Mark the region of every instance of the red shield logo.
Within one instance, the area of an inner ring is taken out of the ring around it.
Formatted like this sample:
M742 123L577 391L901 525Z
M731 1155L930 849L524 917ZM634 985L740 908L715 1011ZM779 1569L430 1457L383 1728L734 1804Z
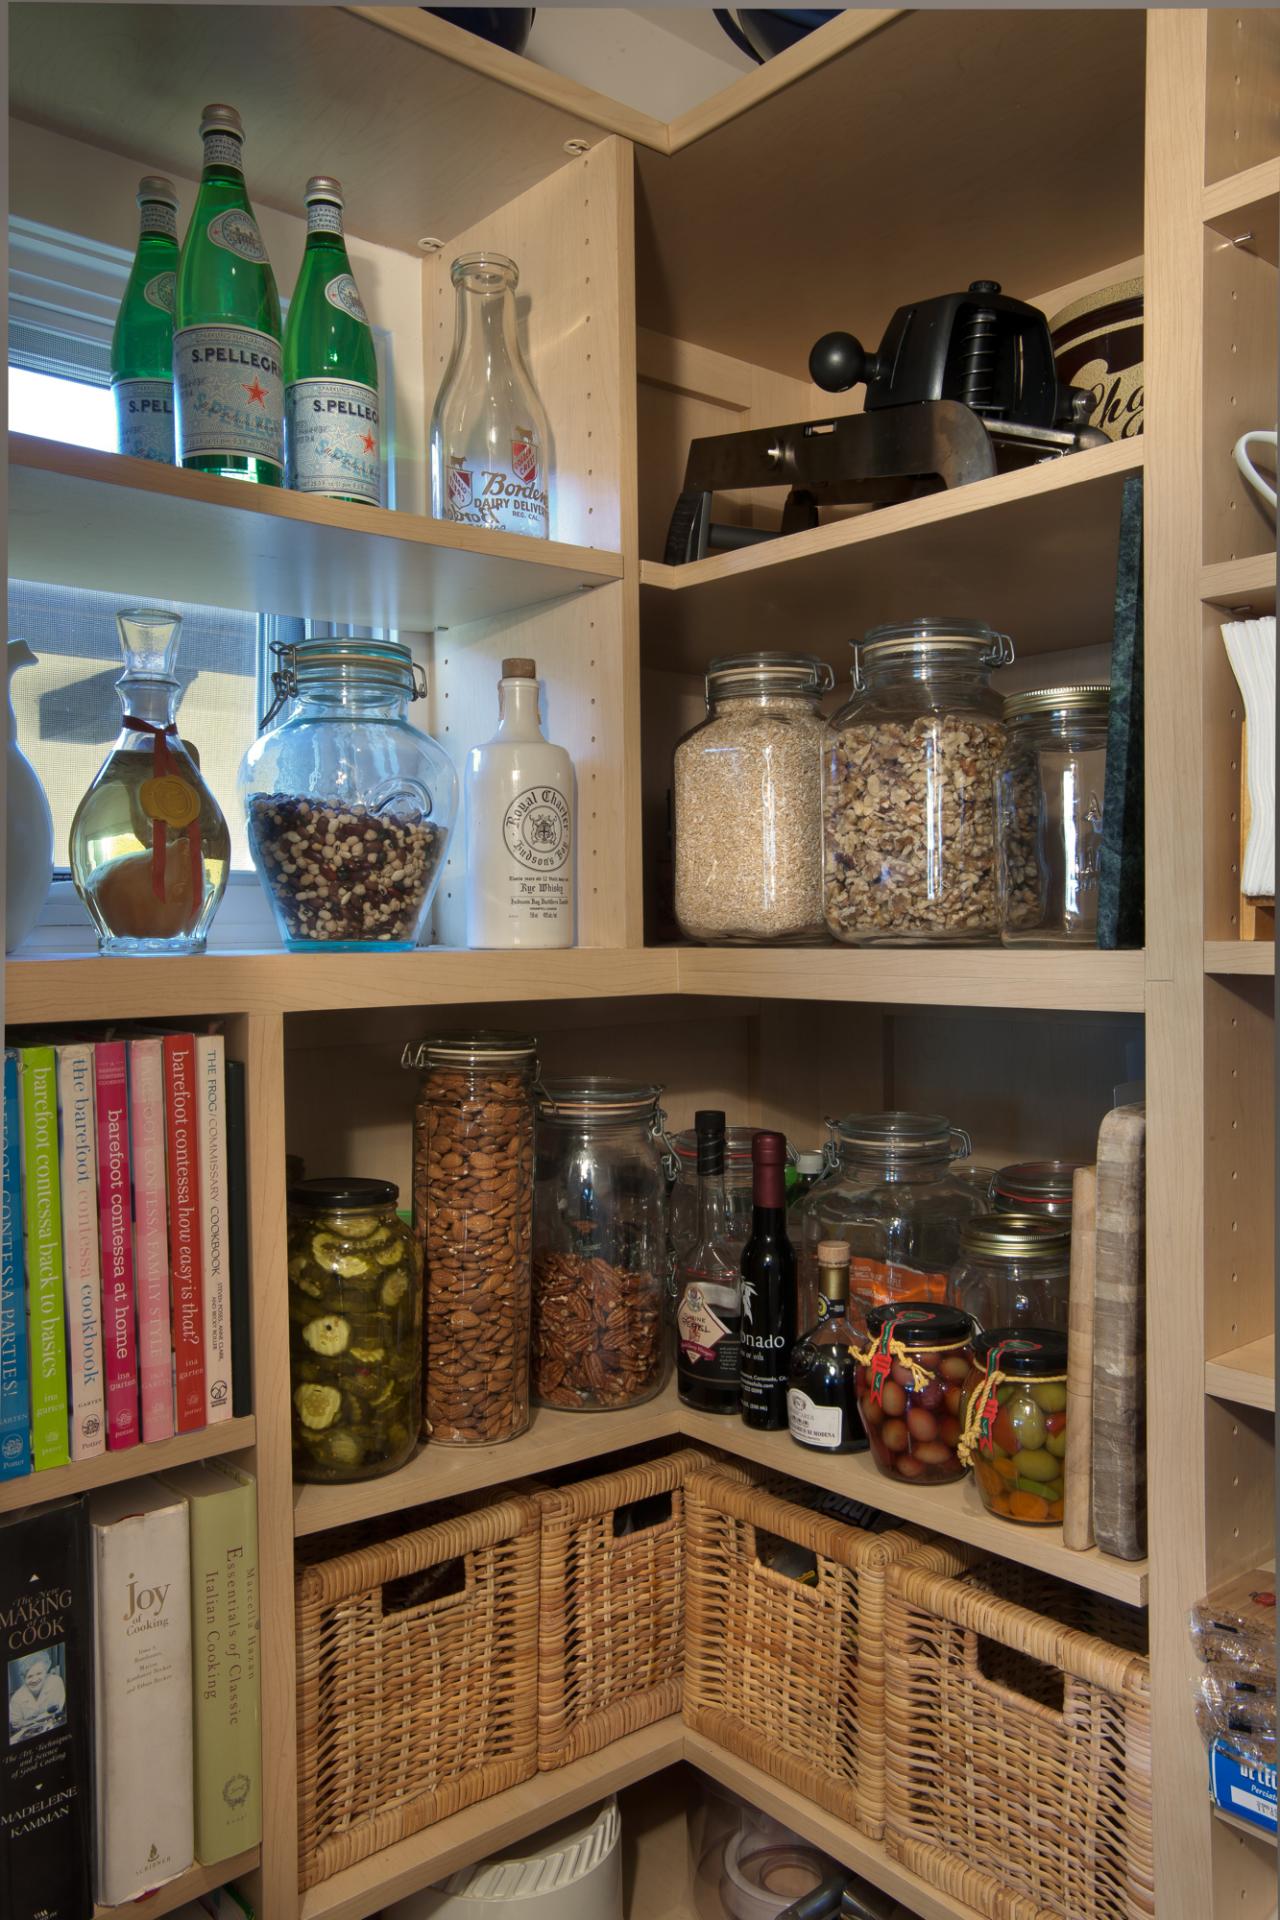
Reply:
M447 476L448 494L451 507L461 509L469 507L472 503L473 491L471 474L465 467L450 465Z
M528 439L512 441L512 465L516 478L523 484L531 483L537 476L538 453L536 444Z

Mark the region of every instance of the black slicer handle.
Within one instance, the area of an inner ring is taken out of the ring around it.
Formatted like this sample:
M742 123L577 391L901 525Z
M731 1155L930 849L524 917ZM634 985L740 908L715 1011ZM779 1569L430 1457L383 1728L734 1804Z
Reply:
M859 383L876 381L880 373L878 354L867 354L856 337L846 332L834 331L823 335L812 348L808 364L811 377L818 387L829 392L845 392Z

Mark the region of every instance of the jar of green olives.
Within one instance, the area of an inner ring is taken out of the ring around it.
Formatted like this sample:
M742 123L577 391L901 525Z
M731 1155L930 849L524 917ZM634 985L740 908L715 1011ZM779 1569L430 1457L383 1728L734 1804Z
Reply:
M411 1230L397 1215L398 1187L384 1180L339 1177L298 1181L288 1189L288 1293L294 1474L300 1480L329 1482L363 1480L391 1472L405 1463L413 1452L421 1417L421 1267Z
M975 1344L973 1365L964 1386L960 1457L972 1467L985 1507L994 1514L1026 1524L1061 1523L1064 1511L1064 1479L1067 1444L1067 1338L1059 1329L1017 1325L989 1330Z

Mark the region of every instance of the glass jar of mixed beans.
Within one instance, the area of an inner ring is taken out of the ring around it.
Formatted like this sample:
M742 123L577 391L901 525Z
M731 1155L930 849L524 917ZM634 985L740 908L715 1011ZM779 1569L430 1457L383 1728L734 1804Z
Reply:
M973 1366L965 1382L961 1457L972 1467L985 1507L994 1514L1025 1524L1061 1523L1064 1511L1065 1461L1067 1446L1067 1339L1059 1329L1027 1326L995 1328L981 1335L975 1345Z

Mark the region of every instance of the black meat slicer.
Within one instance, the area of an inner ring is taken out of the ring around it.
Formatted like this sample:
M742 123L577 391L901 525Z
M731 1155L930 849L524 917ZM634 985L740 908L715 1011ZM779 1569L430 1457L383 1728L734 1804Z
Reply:
M699 439L691 443L683 487L670 523L664 559L673 566L817 525L821 505L887 505L1107 442L1104 434L1086 424L1094 395L1058 381L1047 317L1036 307L1001 294L998 282L974 281L966 292L941 296L897 309L876 352L869 354L852 335L833 331L817 341L809 357L810 376L823 391L843 392L865 382L865 412ZM711 522L712 497L718 491L783 485L789 486L778 533Z

